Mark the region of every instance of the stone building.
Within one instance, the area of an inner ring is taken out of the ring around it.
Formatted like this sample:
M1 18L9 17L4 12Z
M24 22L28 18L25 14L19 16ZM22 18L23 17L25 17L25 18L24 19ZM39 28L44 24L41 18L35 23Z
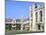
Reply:
M29 6L29 12L30 10L29 14L29 18L28 18L24 20L24 18L22 17L19 19L5 19L5 21L6 27L5 25L6 29L9 29L10 26L10 30L18 30L22 31L26 30L31 31L44 31L44 27L45 19L45 14L44 3L42 5L38 5L38 3L34 3L31 8L31 6Z
M35 31L44 31L44 26L45 18L45 14L44 3L42 5L38 5L38 3L34 3L32 6L32 8L30 7L28 8L32 10L29 12L30 24L30 30ZM32 26L31 27L31 25L32 25Z

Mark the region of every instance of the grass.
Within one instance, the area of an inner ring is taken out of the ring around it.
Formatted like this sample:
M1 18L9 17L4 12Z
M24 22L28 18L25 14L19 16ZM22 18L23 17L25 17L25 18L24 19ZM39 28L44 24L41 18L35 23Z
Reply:
M23 34L32 33L36 33L45 32L43 31L35 31L31 32L33 31L29 31L23 30L25 31L17 30L8 30L10 31L6 31L5 34L7 35L18 34Z

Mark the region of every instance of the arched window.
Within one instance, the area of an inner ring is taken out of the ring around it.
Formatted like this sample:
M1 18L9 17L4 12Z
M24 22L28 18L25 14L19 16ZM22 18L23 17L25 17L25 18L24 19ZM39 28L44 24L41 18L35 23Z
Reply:
M36 11L36 13L36 21L37 23L37 18L38 16Z
M38 24L38 28L40 31L40 24Z
M42 21L42 11L40 11L40 21Z

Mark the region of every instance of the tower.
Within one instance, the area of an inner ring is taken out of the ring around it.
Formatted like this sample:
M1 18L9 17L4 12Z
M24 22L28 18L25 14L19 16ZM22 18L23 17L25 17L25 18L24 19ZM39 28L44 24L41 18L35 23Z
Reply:
M30 21L29 19L30 23L30 30L35 31L44 31L44 28L43 30L44 27L43 28L44 25L44 19L45 19L44 15L45 17L44 13L45 15L44 3L39 3L41 4L37 3L33 3L32 8L30 8L31 10L29 14ZM38 6L38 4L39 4L39 5Z

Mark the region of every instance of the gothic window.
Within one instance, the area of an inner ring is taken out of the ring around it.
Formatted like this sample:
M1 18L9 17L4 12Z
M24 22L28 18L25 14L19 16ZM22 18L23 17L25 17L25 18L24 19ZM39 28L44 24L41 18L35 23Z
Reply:
M38 28L40 31L40 25L38 23Z
M44 26L42 26L43 31L44 30Z
M40 11L40 21L42 21L42 11Z
M36 21L37 23L37 19L38 15L37 17L37 11L36 14Z

